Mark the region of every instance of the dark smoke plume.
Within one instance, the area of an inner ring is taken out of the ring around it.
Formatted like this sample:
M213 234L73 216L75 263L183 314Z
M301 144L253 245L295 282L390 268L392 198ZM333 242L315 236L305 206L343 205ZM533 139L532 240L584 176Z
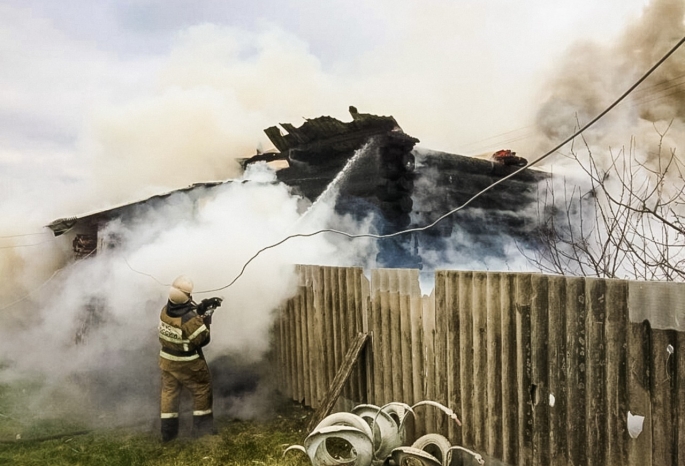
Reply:
M576 128L586 123L609 105L663 56L685 33L685 3L680 0L654 0L647 6L638 20L628 26L616 40L608 46L589 42L578 42L571 48L558 66L556 75L551 79L546 87L547 97L537 115L537 124L542 133L550 140L555 142L572 134ZM685 120L685 50L679 50L660 67L618 107L584 135L592 145L596 144L605 148L618 142L617 137L622 138L623 145L631 135L637 137L654 135L654 124L674 122L673 131L682 131Z

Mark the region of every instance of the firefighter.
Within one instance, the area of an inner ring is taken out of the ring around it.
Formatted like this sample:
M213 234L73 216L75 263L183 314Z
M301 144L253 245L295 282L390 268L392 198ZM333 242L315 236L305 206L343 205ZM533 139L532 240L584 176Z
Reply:
M168 301L161 311L159 327L159 339L162 347L160 353L159 363L162 378L161 399L161 427L162 441L167 442L177 437L179 428L179 410L181 389L185 388L190 391L193 399L193 436L200 436L215 433L212 410L212 385L210 372L201 349L210 342L211 315L216 307L221 305L221 298L206 298L199 304L195 304L192 299L193 282L185 276L178 276L170 287Z

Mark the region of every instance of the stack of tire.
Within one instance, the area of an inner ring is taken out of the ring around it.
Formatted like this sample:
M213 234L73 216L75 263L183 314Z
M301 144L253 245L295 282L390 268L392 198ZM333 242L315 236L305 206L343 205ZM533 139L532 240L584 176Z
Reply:
M384 219L381 229L382 234L391 234L405 229L410 226L413 207L412 195L414 190L415 168L415 158L411 151L418 140L403 133L390 133L379 147L378 181L375 191L380 211ZM393 238L388 238L380 241L377 260L381 266L394 267L421 268L420 258L413 251L411 235L401 235Z

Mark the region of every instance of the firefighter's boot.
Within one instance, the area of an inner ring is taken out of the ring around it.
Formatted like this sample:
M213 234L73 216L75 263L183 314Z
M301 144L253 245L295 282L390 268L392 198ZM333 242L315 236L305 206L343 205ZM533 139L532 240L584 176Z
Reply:
M162 442L168 442L175 439L178 435L179 429L179 417L173 418L165 418L161 419L161 428Z
M204 415L193 415L193 422L192 437L201 437L207 435L214 435L218 433L214 425L213 414L209 413Z

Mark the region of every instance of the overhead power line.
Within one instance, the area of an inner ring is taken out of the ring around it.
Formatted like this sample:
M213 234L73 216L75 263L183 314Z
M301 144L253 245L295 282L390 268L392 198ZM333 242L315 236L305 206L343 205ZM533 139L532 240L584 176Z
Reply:
M53 241L55 240L52 239L48 240L36 243L27 244L23 244L6 246L0 246L0 249L12 249L26 247L30 247L55 242Z
M332 229L322 229L314 232L289 235L278 242L260 249L245 263L236 277L227 284L222 287L195 292L200 294L220 291L230 287L242 276L249 264L263 252L276 247L291 239L301 237L305 238L314 236L324 233L331 233L351 238L369 238L378 239L391 238L410 233L425 231L433 227L446 218L463 209L469 205L476 199L505 181L512 178L524 170L544 160L592 126L612 110L629 95L675 52L685 41L684 36L660 59L632 85L611 104L604 110L569 137L550 150L527 165L496 181L474 195L469 199L459 206L447 212L431 223L422 227L410 228L386 235L369 234L354 234Z
M41 232L29 233L22 234L8 235L0 235L0 239L4 239L21 237L32 236L48 234L51 234L51 232L45 231Z
M23 296L9 303L2 307L0 307L0 311L3 311L30 298L34 294L39 291L43 288L50 282L61 272L72 267L76 264L81 262L93 254L96 250L95 249L89 253L82 258L65 266L61 268L56 270L48 279L39 286L30 291Z

